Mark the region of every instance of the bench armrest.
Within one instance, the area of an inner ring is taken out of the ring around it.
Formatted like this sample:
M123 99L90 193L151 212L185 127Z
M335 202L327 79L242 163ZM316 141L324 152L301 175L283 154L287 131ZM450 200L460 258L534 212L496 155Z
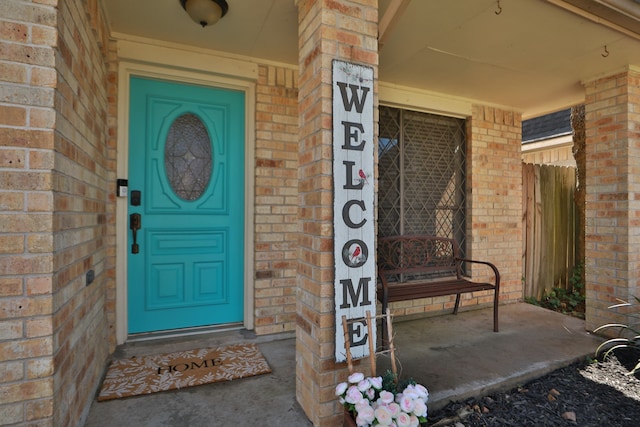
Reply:
M473 263L485 265L491 268L494 274L494 281L495 285L496 293L497 294L499 290L500 280L500 276L499 272L497 268L493 263L485 261L472 260L470 259L456 258L458 265L457 272L458 278L462 278L461 269L462 263L468 262L469 263Z
M388 291L388 282L384 272L385 271L379 268L378 267L377 276L380 282L385 293L385 295Z

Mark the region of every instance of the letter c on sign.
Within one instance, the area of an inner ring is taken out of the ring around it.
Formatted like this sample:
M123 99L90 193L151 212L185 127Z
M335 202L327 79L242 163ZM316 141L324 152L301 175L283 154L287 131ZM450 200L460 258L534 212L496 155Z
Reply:
M366 211L365 203L361 199L360 201L356 200L349 200L344 204L342 212L343 220L348 227L354 229L361 228L365 224L367 220L365 219L356 224L351 219L349 215L349 211L352 205L356 205L360 207L362 211Z

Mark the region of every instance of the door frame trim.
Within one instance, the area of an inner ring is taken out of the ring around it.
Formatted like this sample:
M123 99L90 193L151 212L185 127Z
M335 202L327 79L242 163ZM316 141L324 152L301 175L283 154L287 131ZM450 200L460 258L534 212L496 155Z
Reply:
M174 67L170 65L142 63L121 59L118 69L117 134L117 179L128 179L129 117L130 76L151 77L177 83L189 83L243 91L245 95L245 157L244 161L245 173L245 214L244 229L245 233L244 252L244 316L243 327L250 330L254 329L254 289L253 285L254 269L254 257L253 244L254 236L253 215L255 203L254 192L255 170L253 166L255 155L255 99L256 85L255 80L241 79L199 70ZM116 197L116 305L115 309L116 331L116 344L121 344L127 341L128 335L127 294L128 284L127 277L128 223L127 218L128 198ZM203 55L214 69L219 58L215 56ZM206 66L200 62L199 67Z

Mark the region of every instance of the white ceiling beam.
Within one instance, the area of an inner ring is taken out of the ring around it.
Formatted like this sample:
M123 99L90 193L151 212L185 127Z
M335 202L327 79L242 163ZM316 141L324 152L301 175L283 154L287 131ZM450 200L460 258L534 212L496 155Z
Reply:
M626 13L621 13L616 9L604 4L604 2L589 0L545 0L548 2L580 16L619 32L636 40L640 40L640 22L637 18Z

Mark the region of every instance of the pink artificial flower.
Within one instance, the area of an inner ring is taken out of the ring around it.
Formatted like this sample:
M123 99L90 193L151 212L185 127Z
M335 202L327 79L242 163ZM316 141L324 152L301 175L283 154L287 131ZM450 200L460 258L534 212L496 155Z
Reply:
M404 412L411 413L413 412L415 405L415 401L412 396L403 394L398 403L399 403L401 408Z
M411 417L408 413L401 412L396 419L397 426L400 427L411 427Z
M365 378L364 375L364 374L357 372L352 374L348 377L348 382L352 384L356 384L363 380Z
M411 384L404 389L401 395L410 397L415 400L416 399L420 398L420 396L419 394Z
M386 406L379 406L375 411L375 418L378 422L379 425L387 426L391 424L392 420L392 416L390 412Z
M394 401L394 395L391 393L385 390L380 393L380 399L384 404L388 404Z
M364 411L368 408L370 408L370 402L366 399L362 399L357 403L355 404L355 408L356 412L360 413L360 412Z
M426 399L427 401L429 395L428 390L424 386L420 384L416 384L414 387L414 388L421 398L426 402Z
M369 427L370 425L370 423L368 422L358 414L355 421L357 427Z
M352 404L356 404L361 400L363 399L362 393L360 392L356 386L350 386L347 391L345 398L345 402Z
M398 416L401 412L401 408L400 407L397 403L393 402L391 404L390 402L387 406L391 413L393 418L397 418Z
M375 397L376 392L374 388L369 388L365 393L367 398L371 401L373 401Z
M382 389L382 377L370 377L369 380L371 384L371 385L374 389L378 390Z
M375 419L375 414L374 410L371 406L367 405L367 406L363 408L357 412L357 419L359 419L366 424L363 425L368 425L372 424ZM358 422L357 420L356 423Z
M419 399L418 399L414 401L413 415L414 414L419 417L426 417L427 415L427 407L423 400Z
M419 427L419 422L418 418L414 415L411 415L411 422L410 427Z
M360 391L362 392L366 392L371 386L370 382L366 379L363 379L363 380L359 382L357 386Z
M346 382L342 382L336 386L335 393L336 396L340 396L346 392L348 385Z

